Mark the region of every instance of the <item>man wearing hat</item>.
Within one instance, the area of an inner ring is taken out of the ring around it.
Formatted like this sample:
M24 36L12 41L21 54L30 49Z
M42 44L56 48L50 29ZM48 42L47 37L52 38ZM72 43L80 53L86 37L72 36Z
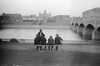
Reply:
M60 42L64 40L60 37L59 38L59 34L56 34L55 41L55 45L57 45L56 48L57 51L59 46L57 46L63 44Z

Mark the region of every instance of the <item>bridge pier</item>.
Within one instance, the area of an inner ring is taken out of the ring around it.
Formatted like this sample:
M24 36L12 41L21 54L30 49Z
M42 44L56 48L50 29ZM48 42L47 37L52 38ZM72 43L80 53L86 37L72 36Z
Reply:
M71 25L71 29L72 31L74 27L74 23L72 23Z
M99 28L93 31L93 33L92 40L96 41L100 41L100 26Z
M77 22L74 26L73 24L73 28L72 28L74 32L78 33L77 32L78 25Z
M82 36L84 40L92 40L92 34L93 30L87 29L83 29L83 36Z
M94 29L94 27L90 24L86 26L83 30L83 39L86 40L92 40L92 33Z
M77 31L78 35L82 37L83 38L82 34L84 26L83 24L80 24L78 28L77 27Z
M81 27L80 26L77 30L78 35L82 37L84 36L82 36L83 30L83 28Z

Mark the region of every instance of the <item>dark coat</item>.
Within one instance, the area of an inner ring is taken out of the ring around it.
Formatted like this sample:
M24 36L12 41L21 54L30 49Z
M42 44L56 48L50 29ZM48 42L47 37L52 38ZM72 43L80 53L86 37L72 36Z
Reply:
M48 40L48 44L51 45L55 44L54 43L54 39L53 38L49 38Z
M41 45L46 45L46 38L45 37L41 37Z
M64 40L60 37L55 37L55 44L58 45L62 44L61 41Z
M34 45L39 45L40 43L40 38L38 37L37 36L34 40Z

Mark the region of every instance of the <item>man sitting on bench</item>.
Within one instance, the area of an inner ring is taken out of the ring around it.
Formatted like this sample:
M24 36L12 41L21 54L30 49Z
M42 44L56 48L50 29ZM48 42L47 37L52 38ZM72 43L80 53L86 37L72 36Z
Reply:
M46 50L46 41L47 41L45 37L45 35L41 37L41 45L45 46L44 47L44 50ZM43 47L42 46L42 48L43 48Z
M36 45L37 44L38 46L37 46L37 50L40 48L40 50L42 50L42 45L45 45L46 44L46 38L45 38L45 34L42 32L42 29L40 29L40 31L37 33L37 36L34 41ZM37 43L38 43L38 44ZM45 48L46 48L46 47Z
M36 47L37 50L41 49L40 50L43 48L39 45L42 45L40 43L40 39L38 34L37 34L34 40L34 45L38 45Z
M53 50L54 40L52 36L51 35L48 39L48 48L49 50Z
M56 44L55 50L58 50L59 46L59 45L63 44L60 42L64 40L60 37L59 38L59 34L56 34L55 41L55 46Z

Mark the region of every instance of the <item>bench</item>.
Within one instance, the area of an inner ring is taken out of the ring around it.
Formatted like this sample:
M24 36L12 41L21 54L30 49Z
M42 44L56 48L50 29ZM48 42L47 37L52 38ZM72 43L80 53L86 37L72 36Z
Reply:
M62 50L62 45L42 45L36 44L35 46L37 50Z

